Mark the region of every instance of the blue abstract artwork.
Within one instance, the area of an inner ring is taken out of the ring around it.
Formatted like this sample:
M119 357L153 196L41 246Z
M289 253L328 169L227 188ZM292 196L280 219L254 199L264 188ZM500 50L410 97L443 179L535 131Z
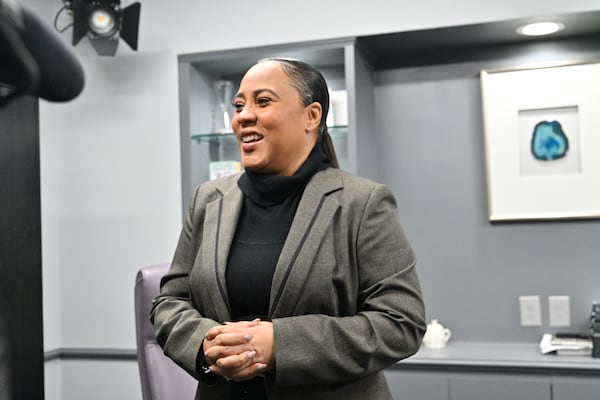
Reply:
M537 159L543 161L550 161L564 158L569 148L569 141L567 136L564 132L561 125L558 121L541 121L534 126L531 142L531 151L533 156Z

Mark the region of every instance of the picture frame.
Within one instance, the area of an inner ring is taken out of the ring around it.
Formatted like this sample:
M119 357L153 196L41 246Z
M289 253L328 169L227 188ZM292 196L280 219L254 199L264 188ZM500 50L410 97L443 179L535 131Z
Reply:
M489 221L577 219L600 218L600 63L565 63L552 65L481 71L481 82L485 148Z

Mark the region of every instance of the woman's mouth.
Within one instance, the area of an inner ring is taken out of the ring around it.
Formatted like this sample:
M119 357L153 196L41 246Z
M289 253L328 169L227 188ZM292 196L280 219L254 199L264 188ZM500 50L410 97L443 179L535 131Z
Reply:
M262 135L255 133L251 134L242 135L240 140L244 143L250 143L258 141L262 139L263 137Z

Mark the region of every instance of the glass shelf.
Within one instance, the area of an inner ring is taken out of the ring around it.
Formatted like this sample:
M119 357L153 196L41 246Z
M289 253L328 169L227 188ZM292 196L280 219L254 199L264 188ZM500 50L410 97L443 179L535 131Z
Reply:
M235 142L236 140L235 134L232 132L230 133L209 133L193 134L191 137L192 139L203 142L216 143L222 143Z
M237 141L235 135L232 131L231 133L208 133L194 134L190 137L193 139L202 142L214 143L218 144L223 143L229 143ZM328 130L333 139L346 136L347 132L347 125L339 125L337 126L329 126Z

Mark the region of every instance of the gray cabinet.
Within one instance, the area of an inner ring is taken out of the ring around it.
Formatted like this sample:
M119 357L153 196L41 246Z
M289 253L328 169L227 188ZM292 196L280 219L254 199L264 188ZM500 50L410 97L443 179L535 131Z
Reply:
M536 372L514 372L512 367L504 367L504 372L488 372L482 371L474 372L454 372L447 370L437 370L432 367L423 370L395 369L387 369L385 373L394 400L546 400L587 400L600 398L600 379L596 376L586 375L548 374ZM464 366L458 370L465 370Z
M552 400L551 376L503 373L471 373L428 371L408 371L388 370L385 375L395 400L529 400Z
M453 376L449 378L449 399L455 400L551 400L551 388L550 377L546 376L503 374L472 374Z
M596 376L592 377L564 376L556 376L552 378L552 400L588 400L600 398L600 378Z
M600 398L600 364L597 359L585 356L557 356L540 354L537 345L532 343L468 342L454 341L444 349L433 349L421 348L417 354L396 364L385 371L388 382L395 400L584 400Z
M421 367L414 370L404 367L400 369L394 367L384 371L395 400L552 400L587 400L600 398L600 380L596 374L583 371L579 373L575 370L570 371L554 372L546 370L538 370L524 371L518 367L504 366L500 368L478 368L474 365L468 366L464 364L455 368L438 367L431 365L425 368Z
M448 393L449 382L447 374L443 373L414 371L402 371L388 370L385 373L394 400L449 400L449 391Z

